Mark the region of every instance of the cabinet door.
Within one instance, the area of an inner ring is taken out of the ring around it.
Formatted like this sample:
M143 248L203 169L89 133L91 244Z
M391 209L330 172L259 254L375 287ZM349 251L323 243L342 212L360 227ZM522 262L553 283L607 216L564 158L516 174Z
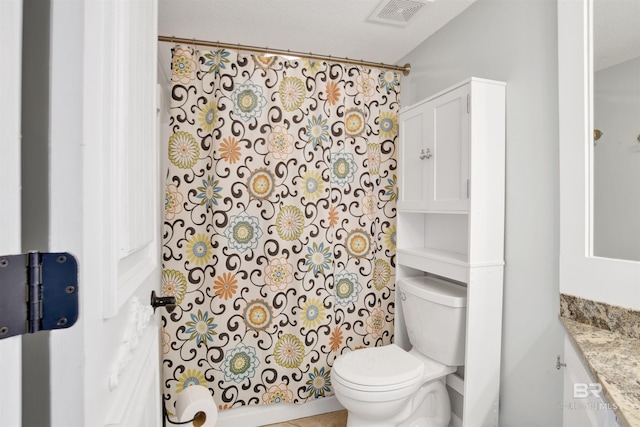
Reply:
M427 188L428 164L426 158L420 159L426 136L429 132L425 118L428 114L425 114L428 104L423 104L400 114L399 180L398 185L399 196L398 207L403 210L427 210Z
M564 340L565 360L566 366L564 374L563 413L563 427L619 427L620 425L610 403L605 400L601 385L595 380L578 353L570 339L565 336Z
M428 209L432 211L463 211L468 210L469 174L469 115L468 108L469 85L465 85L438 97L428 103L429 107L425 126L430 132L426 134L425 147L433 155L427 160L429 164L429 170L427 193Z

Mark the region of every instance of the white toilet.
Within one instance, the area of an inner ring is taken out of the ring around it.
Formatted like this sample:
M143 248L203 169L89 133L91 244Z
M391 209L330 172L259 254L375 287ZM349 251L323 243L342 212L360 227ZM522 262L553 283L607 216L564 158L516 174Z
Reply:
M387 346L362 349L339 356L335 361L332 370L331 379L337 399L348 411L347 427L443 427L449 425L451 414L450 402L445 385L445 375L456 371L456 367L464 364L465 321L466 317L466 287L431 277L402 278L397 285L409 339L413 347L408 352L393 344Z

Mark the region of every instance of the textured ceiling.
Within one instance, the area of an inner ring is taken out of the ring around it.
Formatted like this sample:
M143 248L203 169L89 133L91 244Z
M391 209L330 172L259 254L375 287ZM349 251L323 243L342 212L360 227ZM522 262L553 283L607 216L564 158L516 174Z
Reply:
M596 0L594 4L594 16L593 20L594 30L594 69L597 71L640 56L640 0Z
M428 3L403 27L371 22L367 19L380 3L379 0L159 0L159 35L224 42L304 52L361 60L394 64L423 41L472 4L476 0L436 0Z

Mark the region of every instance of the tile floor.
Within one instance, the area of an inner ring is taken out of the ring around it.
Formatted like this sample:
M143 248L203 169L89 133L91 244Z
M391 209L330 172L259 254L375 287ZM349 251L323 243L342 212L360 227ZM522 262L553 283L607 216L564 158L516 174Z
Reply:
M297 419L281 423L272 424L263 427L345 427L347 420L347 413L346 409L341 411L333 412L329 413L305 418Z

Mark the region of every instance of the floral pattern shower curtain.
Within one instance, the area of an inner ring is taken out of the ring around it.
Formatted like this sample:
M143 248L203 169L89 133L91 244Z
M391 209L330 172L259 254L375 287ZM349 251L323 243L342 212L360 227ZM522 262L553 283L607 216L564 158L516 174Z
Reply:
M400 84L397 72L309 60L257 55L225 49L200 51L176 45L173 52L170 130L163 244L163 294L176 296L179 307L163 317L164 391L168 409L182 390L197 383L208 387L221 410L246 405L285 402L301 403L332 394L331 367L336 357L357 348L390 344L393 338L395 279L396 200L396 150Z

